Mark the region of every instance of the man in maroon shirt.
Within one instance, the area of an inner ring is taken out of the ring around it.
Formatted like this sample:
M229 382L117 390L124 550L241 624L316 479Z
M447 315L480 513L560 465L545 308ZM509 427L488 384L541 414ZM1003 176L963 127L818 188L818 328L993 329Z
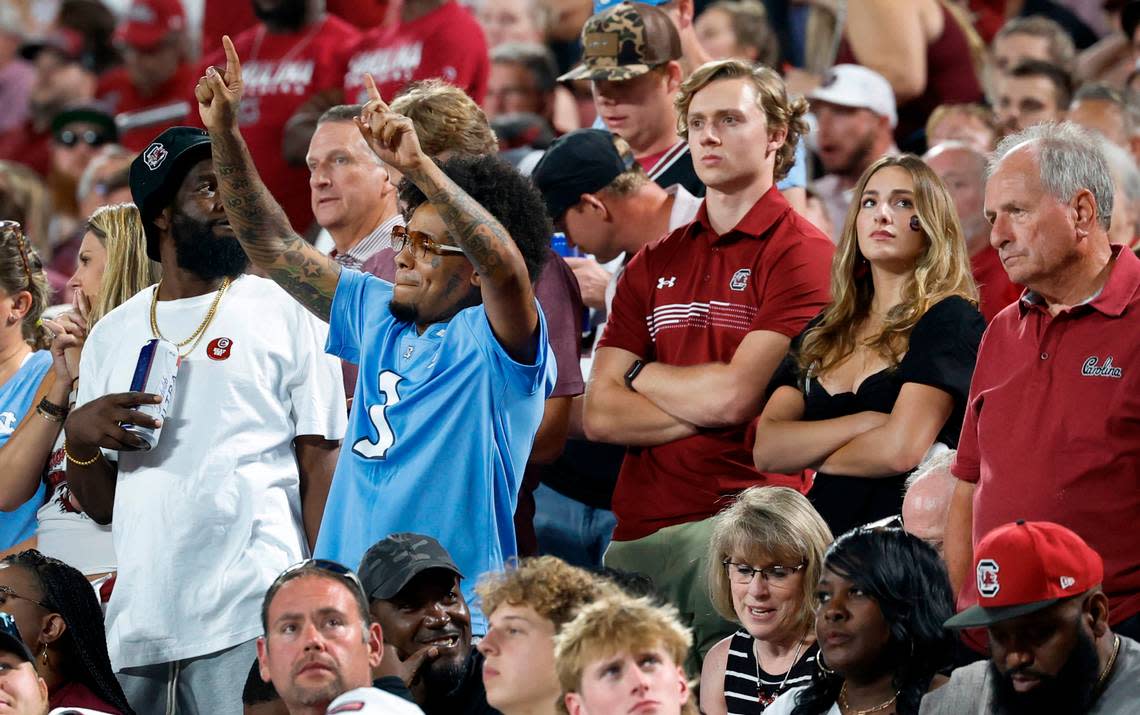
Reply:
M197 78L194 68L187 61L187 40L185 12L180 0L134 0L127 10L125 20L117 30L117 39L123 44L125 65L102 75L97 96L116 113L122 134L120 142L134 152L146 148L152 138L166 128L186 123L192 117L190 96Z
M379 27L365 34L352 50L347 72L344 77L344 95L347 103L368 101L363 78L365 73L371 73L383 98L389 103L403 87L417 80L439 78L462 89L478 103L482 103L486 92L490 63L482 29L468 10L455 0L404 0L398 24Z
M967 145L957 142L947 142L931 148L922 158L943 181L953 200L967 245L973 277L978 286L980 298L979 308L988 323L1004 308L1018 299L1022 290L1008 279L997 252L989 243L990 227L982 211L986 156Z
M1017 519L1052 521L1075 531L1103 556L1112 630L1133 638L1140 632L1140 488L1140 361L1140 259L1121 246L1109 244L1107 230L1113 202L1113 183L1097 139L1072 123L1037 125L1004 139L991 160L985 196L985 214L992 224L991 239L1011 280L1029 289L1019 302L998 314L982 339L953 473L958 478L946 533L946 557L962 609L977 602L972 553L979 538L997 526Z
M705 64L682 87L678 102L695 168L709 190L694 222L641 250L629 263L618 284L611 316L597 350L585 403L584 424L587 438L629 446L612 502L619 522L605 559L606 565L647 574L695 628L695 648L702 655L732 628L714 613L702 583L711 518L737 492L756 483L807 489L799 476L757 473L744 439L746 424L762 410L768 381L789 348L790 342L829 300L828 277L833 249L830 240L793 210L774 185L789 170L804 123L805 101L789 102L782 79L770 69L732 60Z
M283 156L282 141L285 125L297 110L314 94L340 87L347 64L348 48L359 39L359 32L345 21L325 12L322 0L258 0L252 4L260 22L232 39L242 61L244 89L239 125L268 189L283 207L294 229L303 234L310 228L313 218L307 185L310 176L304 163L288 164ZM225 55L220 49L205 59L202 69L211 65L224 66ZM193 93L193 86L186 86L185 92Z

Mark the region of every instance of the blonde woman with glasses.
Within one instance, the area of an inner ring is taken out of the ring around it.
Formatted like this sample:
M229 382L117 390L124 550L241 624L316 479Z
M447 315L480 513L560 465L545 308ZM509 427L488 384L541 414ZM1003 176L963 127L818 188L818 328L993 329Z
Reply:
M76 271L66 285L72 293L72 310L42 324L53 334L50 353L43 351L46 368L36 382L33 406L0 451L0 508L6 508L36 495L32 532L11 552L33 547L76 568L94 582L104 579L116 569L109 525L98 525L85 515L71 495L65 476L62 424L73 402L78 375L79 355L88 330L108 312L160 277L157 265L147 259L139 214L134 204L120 204L97 209L89 219L78 255Z
M714 645L704 660L700 693L701 712L707 715L751 715L761 713L782 693L809 682L818 650L815 634L815 591L826 550L833 538L826 524L801 493L786 487L752 487L742 492L734 503L715 517L709 551L708 585L710 598L719 613L740 626L736 633Z

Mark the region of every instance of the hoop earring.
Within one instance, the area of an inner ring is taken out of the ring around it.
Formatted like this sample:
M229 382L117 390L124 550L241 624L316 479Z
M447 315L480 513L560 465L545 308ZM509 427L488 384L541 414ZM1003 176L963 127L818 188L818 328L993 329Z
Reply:
M829 668L824 661L822 650L818 650L816 657L816 665L819 672L824 678L829 678L835 676L835 671Z

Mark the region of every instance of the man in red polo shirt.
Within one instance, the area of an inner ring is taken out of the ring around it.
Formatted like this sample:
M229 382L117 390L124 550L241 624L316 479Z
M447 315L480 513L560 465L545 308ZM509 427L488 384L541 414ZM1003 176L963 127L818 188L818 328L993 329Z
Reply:
M1140 270L1140 259L1126 249L1109 243L1107 231L1113 200L1113 182L1097 139L1072 123L1038 125L1003 139L991 161L985 196L985 213L992 225L990 242L997 250L1011 280L1028 288L1018 303L1005 309L993 320L981 343L953 473L958 478L946 533L946 557L961 609L977 602L975 580L969 575L976 541L998 525L1019 519L1053 521L1077 532L1103 557L1112 629L1133 638L1140 627L1140 490Z
M953 201L965 236L970 259L972 273L979 290L979 308L988 323L1004 308L1018 299L1021 289L1009 280L997 252L989 243L990 229L982 210L986 163L986 156L967 145L959 142L945 142L931 148L922 158L943 181Z
M372 75L383 98L389 103L403 87L417 80L439 78L462 89L478 104L482 104L486 92L490 66L487 47L481 27L468 10L455 0L405 0L400 13L400 21L393 25L384 25L366 33L352 50L347 72L344 77L345 103L363 103L369 101L364 84L365 72Z
M324 11L322 0L260 0L252 5L260 22L232 39L242 61L244 89L239 124L253 158L271 193L283 207L295 231L304 234L313 222L309 190L309 170L303 163L289 165L282 156L283 129L296 110L316 93L340 87L347 65L347 51L359 38L359 32L345 21ZM224 52L220 49L205 59L202 67L225 64ZM193 85L185 87L188 94L193 92Z
M180 0L134 0L127 10L125 20L117 32L117 38L124 46L124 66L110 71L101 78L97 94L99 99L116 112L121 131L120 143L133 151L140 151L148 146L150 140L166 128L186 123L191 117L192 104L190 99L197 77L193 66L186 61L188 51L185 13Z
M682 85L678 101L695 167L708 192L694 222L645 247L629 263L618 285L608 326L596 352L584 410L585 431L590 440L629 445L612 502L619 522L605 560L607 565L647 574L693 625L697 650L702 655L732 628L714 613L703 584L710 517L725 505L725 499L754 484L783 485L807 491L799 476L757 473L744 437L747 423L761 411L769 380L792 340L829 300L828 279L833 247L829 239L792 209L774 185L791 167L807 104L788 100L783 82L771 69L733 60L705 64Z

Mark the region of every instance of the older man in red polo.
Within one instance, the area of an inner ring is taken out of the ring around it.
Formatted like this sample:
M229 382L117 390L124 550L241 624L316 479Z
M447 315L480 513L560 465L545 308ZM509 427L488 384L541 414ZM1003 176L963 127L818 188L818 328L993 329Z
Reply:
M1123 246L1110 244L1107 232L1113 199L1113 182L1097 138L1069 122L1035 126L1005 138L990 161L984 211L992 226L991 241L1012 281L1028 288L1018 302L997 314L982 341L953 474L958 477L946 537L946 556L962 608L977 602L976 587L968 575L976 542L993 528L1018 519L1052 521L1080 533L1105 561L1104 589L1110 606L1109 623L1117 633L1136 638L1140 625L1140 487L1140 260Z

